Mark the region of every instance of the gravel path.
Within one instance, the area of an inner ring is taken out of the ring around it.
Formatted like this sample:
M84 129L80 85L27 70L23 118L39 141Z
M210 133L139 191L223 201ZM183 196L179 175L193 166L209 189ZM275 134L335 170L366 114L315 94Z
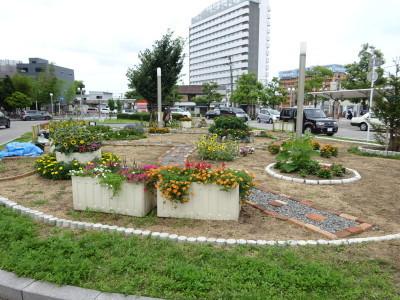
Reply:
M282 196L262 191L257 189L253 189L249 197L249 200L268 210L276 212L284 216L302 221L302 222L311 224L331 233L338 232L350 227L357 226L358 223L341 217L335 214L320 210L309 207L298 202ZM308 214L319 214L327 218L321 222L315 221L305 216ZM271 205L271 201L279 200L288 204L278 207Z

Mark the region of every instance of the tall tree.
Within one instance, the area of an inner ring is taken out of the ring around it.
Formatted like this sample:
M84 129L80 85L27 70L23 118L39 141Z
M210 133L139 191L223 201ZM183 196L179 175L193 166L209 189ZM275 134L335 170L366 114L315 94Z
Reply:
M0 82L0 108L2 107L8 110L9 108L5 102L5 99L10 96L11 96L15 89L13 85L12 81L8 75L1 81Z
M20 74L16 74L11 78L15 91L20 92L24 94L29 97L32 97L33 91L33 84L34 79L32 77L26 76Z
M389 77L387 79L387 84L384 89L378 91L379 96L375 98L373 108L373 110L376 115L384 124L387 129L389 136L389 141L388 150L393 151L400 151L400 59L395 60L395 70L394 74L389 74ZM378 137L383 141L382 134L378 133Z
M280 83L278 78L274 77L267 85L264 89L260 99L261 104L265 106L270 106L274 108L285 101L287 97L287 91L284 87L280 86Z
M173 37L173 32L169 31L162 38L154 43L152 50L148 49L139 53L140 64L132 68L128 68L127 76L129 83L129 88L134 89L141 95L149 101L152 106L157 103L157 68L160 67L162 71L162 96L164 100L170 95L179 78L179 75L182 69L184 57L183 50L184 43L182 39Z
M224 96L218 92L218 84L215 82L210 82L208 83L204 83L202 87L202 91L204 95L198 96L193 99L197 103L203 103L209 105L213 102L220 102Z
M347 89L365 89L371 87L371 83L367 78L368 73L371 71L371 54L372 52L383 65L384 61L384 57L381 51L377 49L373 46L368 44L363 44L361 49L358 55L359 60L350 64L346 65L347 75L346 79L342 82L342 86ZM378 66L375 69L378 75L378 78L375 83L375 87L380 87L385 85L384 71L382 67ZM352 101L357 103L362 101L364 105L367 98L368 97L360 99L356 98Z
M61 94L62 81L57 79L54 73L54 68L51 64L47 69L39 74L37 78L34 82L33 89L33 100L37 101L39 105L44 104L49 104L51 99L50 94L51 92L53 95L53 99L57 99Z
M15 109L20 109L28 107L30 107L32 103L30 98L26 95L22 93L17 91L12 94L5 99L6 106L14 110Z
M332 70L322 66L316 66L306 71L306 73L305 92L307 93L320 90L320 89L324 88L325 82L332 79L334 74L333 74ZM314 107L317 107L318 97L312 97L311 95L307 95L307 100L313 100L314 104Z
M175 101L176 102L182 99L183 98L182 95L179 94L178 87L177 85L174 85L170 93L170 94L165 97L164 96L164 101L162 101L166 104L171 105L173 105Z
M112 111L116 108L116 104L114 100L112 99L108 99L108 106L110 110L111 111Z
M140 95L136 90L132 89L130 90L128 90L125 94L125 98L128 99L141 99L144 97Z

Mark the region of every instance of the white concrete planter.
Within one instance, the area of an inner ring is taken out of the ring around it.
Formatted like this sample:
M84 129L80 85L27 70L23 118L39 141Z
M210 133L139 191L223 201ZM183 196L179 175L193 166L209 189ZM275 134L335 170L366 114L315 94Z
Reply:
M84 177L72 176L73 200L73 206L75 210L84 210L89 209L100 212L109 213L115 213L132 216L142 217L146 215L155 207L156 203L155 195L149 191L146 191L143 183L123 183L122 188L117 195L113 197L112 190L105 187L99 184L98 179L89 177Z
M294 132L295 130L295 123L293 122L286 122L280 121L278 122L274 122L273 125L273 130L276 131L283 131Z
M192 128L192 122L190 121L181 121L181 127L184 128Z
M68 154L59 152L56 151L56 160L59 162L65 162L67 163L72 161L75 160L79 161L81 163L86 163L95 159L100 159L102 154L101 153L101 149L99 149L93 152L87 152L81 153L77 152L69 153Z
M164 198L159 190L157 190L157 216L162 217L183 218L209 220L238 220L240 211L239 187L228 191L221 190L221 186L214 184L206 184L192 183L189 192L190 193L189 202L185 203L179 203L173 202Z

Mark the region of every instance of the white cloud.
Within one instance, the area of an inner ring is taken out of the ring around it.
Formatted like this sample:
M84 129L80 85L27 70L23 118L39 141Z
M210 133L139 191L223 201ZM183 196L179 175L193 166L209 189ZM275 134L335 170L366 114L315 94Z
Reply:
M89 90L106 90L120 93L127 89L126 70L137 63L138 52L148 48L170 28L180 36L187 38L191 18L215 0L190 1L186 0L155 0L151 1L135 0L84 0L15 0L11 1L1 0L1 10L0 27L2 31L0 53L0 58L15 59L26 61L30 57L43 57L62 66L74 68L76 79L84 80ZM362 43L369 42L381 49L389 62L396 56L400 56L400 25L398 21L400 14L400 2L396 0L382 0L378 3L372 0L338 0L334 1L320 0L270 0L272 11L271 73L276 76L278 71L297 67L299 43L304 40L308 42L307 65L338 63L344 64L354 61ZM182 73L187 73L187 65Z

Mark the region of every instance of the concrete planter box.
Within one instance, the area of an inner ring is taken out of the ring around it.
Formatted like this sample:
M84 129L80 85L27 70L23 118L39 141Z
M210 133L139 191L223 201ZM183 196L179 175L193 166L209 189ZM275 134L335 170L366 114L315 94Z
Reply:
M294 132L295 130L295 123L293 122L284 122L280 121L278 122L274 122L273 125L273 130L276 131L283 131Z
M184 128L192 128L192 122L190 121L181 121L181 127Z
M183 218L209 220L238 220L240 211L240 207L239 188L237 187L229 191L222 191L220 186L213 184L206 184L192 183L189 191L190 195L189 202L185 203L179 203L173 202L164 198L159 190L157 190L157 216L162 217Z
M56 160L59 162L65 162L67 163L72 161L75 160L79 161L81 163L86 163L95 159L100 159L101 157L101 149L99 149L93 152L86 152L82 153L76 152L65 154L67 153L56 152Z
M150 191L146 191L143 183L129 183L125 182L118 194L113 197L112 190L100 185L97 178L72 176L73 202L73 206L75 210L84 210L89 209L100 212L109 213L115 213L132 216L142 217L148 214L156 205L156 200L154 195Z

